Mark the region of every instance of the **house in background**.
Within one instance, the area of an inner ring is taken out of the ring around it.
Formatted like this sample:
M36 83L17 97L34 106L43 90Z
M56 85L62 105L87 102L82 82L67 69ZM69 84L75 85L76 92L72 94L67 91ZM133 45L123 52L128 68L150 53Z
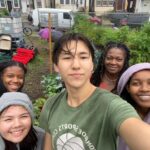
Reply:
M16 8L20 9L21 7L21 0L0 0L0 8L6 8L10 13L12 9L12 8Z
M36 8L45 8L45 7L49 8L53 7L52 8L72 9L70 10L76 11L82 9L89 11L90 8L92 8L92 10L96 12L101 13L113 10L113 8L114 0L0 0L0 8L7 8L10 12L12 8L20 8L23 13L28 13L29 10Z
M84 8L84 10L89 11L89 6L93 6L93 10L98 13L103 13L108 11L112 11L113 10L113 6L114 0L55 0L56 7L59 8L70 9L75 10L73 11L80 10L82 8Z
M89 6L93 6L94 11L98 12L103 13L103 12L112 11L113 9L114 0L21 0L22 2L20 3L23 3L23 1L29 1L30 7L31 8L45 8L43 7L50 8L55 8L70 9L74 11L80 10L81 8L87 11L89 11ZM22 5L23 8L26 5Z
M115 4L114 7L115 11L121 11L135 13L137 12L150 13L150 0L115 0Z

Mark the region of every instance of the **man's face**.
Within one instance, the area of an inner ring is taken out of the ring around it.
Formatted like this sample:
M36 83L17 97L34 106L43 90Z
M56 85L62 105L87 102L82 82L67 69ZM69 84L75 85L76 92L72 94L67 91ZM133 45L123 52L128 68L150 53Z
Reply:
M67 48L65 45L63 48L64 51L62 51L58 59L58 64L54 66L57 73L58 72L59 72L62 78L65 83L66 87L73 88L80 88L90 83L90 79L93 69L93 65L92 58L90 52L88 48L82 41L78 41L78 42L72 40L72 41L68 43Z

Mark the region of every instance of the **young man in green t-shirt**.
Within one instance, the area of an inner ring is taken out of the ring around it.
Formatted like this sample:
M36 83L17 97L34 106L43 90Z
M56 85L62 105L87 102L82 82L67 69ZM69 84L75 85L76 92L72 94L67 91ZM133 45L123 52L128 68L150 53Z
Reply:
M55 71L59 73L64 81L66 89L57 95L49 99L44 106L41 114L40 121L40 126L50 133L47 136L46 141L49 146L51 150L117 150L116 146L117 136L120 135L126 142L132 150L150 150L150 126L141 121L133 107L116 95L104 90L97 88L90 83L90 78L92 74L94 66L93 64L94 60L94 51L93 47L87 38L79 34L75 33L71 33L65 35L55 44L53 52L53 59Z

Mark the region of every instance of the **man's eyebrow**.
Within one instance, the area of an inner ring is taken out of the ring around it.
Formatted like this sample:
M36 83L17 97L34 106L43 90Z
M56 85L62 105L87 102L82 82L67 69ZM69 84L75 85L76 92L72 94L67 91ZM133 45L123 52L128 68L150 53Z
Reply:
M85 52L80 52L80 54L88 54L89 55L91 53Z

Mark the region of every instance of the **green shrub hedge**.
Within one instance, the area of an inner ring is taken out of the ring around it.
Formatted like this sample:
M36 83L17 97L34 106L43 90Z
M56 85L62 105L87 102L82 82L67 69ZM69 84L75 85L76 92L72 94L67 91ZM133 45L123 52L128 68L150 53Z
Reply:
M90 22L88 17L86 15L76 14L75 17L75 24L71 31L72 32L78 32L83 34L89 38L96 46L103 48L107 42L108 43L110 41L115 41L124 43L130 48L131 52L131 64L142 62L150 62L150 23L145 23L142 27L138 28L129 28L128 26L124 26L117 29L111 28L113 27L108 27L101 25L97 25Z

